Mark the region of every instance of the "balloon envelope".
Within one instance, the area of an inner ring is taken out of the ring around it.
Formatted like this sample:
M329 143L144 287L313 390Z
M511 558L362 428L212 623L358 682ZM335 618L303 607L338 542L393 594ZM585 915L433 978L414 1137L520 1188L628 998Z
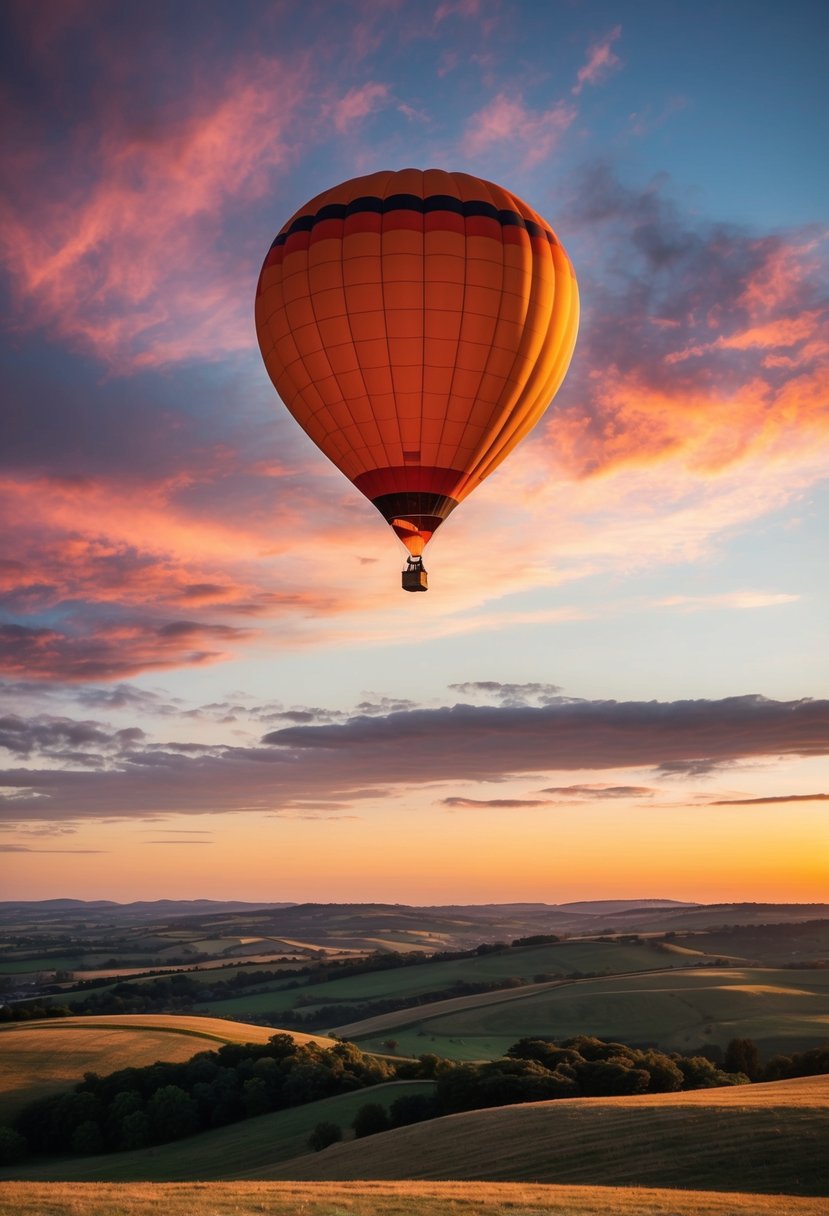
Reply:
M533 209L502 187L463 173L408 169L359 177L321 193L291 217L274 240L263 265L256 292L256 329L265 365L280 398L314 442L381 512L415 557L449 513L493 471L545 412L567 371L578 329L578 290L571 263L552 229Z

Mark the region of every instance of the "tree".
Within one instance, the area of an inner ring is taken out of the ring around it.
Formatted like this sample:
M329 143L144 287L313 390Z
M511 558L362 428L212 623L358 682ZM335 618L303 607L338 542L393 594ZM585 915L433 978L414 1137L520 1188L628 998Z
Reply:
M397 1040L393 1038L389 1038L385 1040L380 1044L387 1050L392 1053L396 1052L397 1048L399 1044Z
M353 1121L353 1126L356 1138L361 1138L387 1130L390 1125L387 1110L379 1103L374 1102L363 1105L358 1111Z
M104 1144L100 1126L92 1120L86 1120L78 1125L71 1136L71 1147L74 1152L83 1155L93 1155L103 1151Z
M0 1166L15 1165L26 1156L27 1149L27 1142L25 1138L12 1128L5 1126L0 1126Z
M152 1141L159 1143L173 1140L192 1134L198 1127L197 1109L195 1101L182 1089L174 1084L161 1087L155 1092L147 1103L147 1113Z
M307 1143L316 1153L336 1142L341 1141L343 1136L341 1126L332 1122L321 1121L317 1123L310 1136Z
M744 1073L751 1081L755 1080L760 1076L761 1070L759 1051L753 1040L746 1038L735 1038L728 1043L723 1060L723 1067L726 1072L735 1073Z

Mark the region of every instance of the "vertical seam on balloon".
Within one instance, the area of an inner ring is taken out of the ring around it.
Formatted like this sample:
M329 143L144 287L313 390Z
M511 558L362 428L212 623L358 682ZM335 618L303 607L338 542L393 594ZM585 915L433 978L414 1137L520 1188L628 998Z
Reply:
M460 313L460 324L454 357L454 361L447 400L438 443L438 452L443 443L443 438L448 420L448 410L452 397L457 367L458 354L461 340L460 336L463 323L463 318L466 302L467 270L466 245L466 217L464 217L464 275L463 292ZM449 173L454 188L457 192L461 202L465 201L461 197L462 191L456 180L456 174Z
M345 260L344 256L345 238L345 229L346 219L343 223L343 235L341 241L341 251L340 258L343 283L343 294L345 302L345 318L354 356L356 360L365 398L369 403L369 407L372 411L372 421L378 432L381 444L388 460L389 456L379 427L371 405L371 397L368 391L359 354L353 332L346 294L344 268Z
M498 405L498 416L500 420L499 435L519 404L524 389L518 389L511 407L505 407L501 404L504 395L516 390L511 380L524 344L524 338L533 300L534 262L532 239L524 226L530 254L530 286L522 319L522 335L512 361ZM483 436L476 453L469 465L463 489L476 475L481 466L488 460L489 453L495 444ZM517 213L526 220L522 209L516 207ZM510 198L506 191L502 192Z
M309 247L306 262L306 276L308 291L308 297L311 310L318 333L318 337L322 347L321 353L324 355L330 377L334 380L352 425L357 426L356 420L354 418L331 365L327 350L322 340L321 334L319 330L319 321L314 304L314 299L310 283L310 254L311 246L309 241ZM323 404L311 416L313 417L324 408L329 409L328 405L323 400ZM337 430L342 436L343 430L342 424L337 424ZM351 450L351 454L357 456L349 439L348 443ZM343 301L345 301L344 287L343 289ZM342 455L338 453L340 461L342 459ZM322 395L317 388L320 397L322 400Z
M397 424L401 453L401 468L405 465L403 437L396 391L394 372L392 364L386 315L386 307L384 265L385 231L386 211L382 208L380 219L380 253L379 262L384 336L386 346L388 367L394 401L395 420ZM393 474L394 480L400 492L405 492L405 484L400 484L404 479L403 474ZM391 172L383 187L382 202L388 197L389 180L395 175Z
M519 418L508 434L502 433L503 442L492 446L479 470L481 478L488 476L534 427L550 404L568 368L560 369L560 355L567 342L573 322L572 293L566 315L563 320L554 355L551 360L551 373L536 385L532 394L524 403L525 408L523 417ZM555 315L557 304L559 276L555 266L555 259L551 246L550 255L554 272L554 282L551 321ZM530 386L529 381L523 391L525 395Z
M423 465L424 425L425 362L425 350L426 290L425 273L426 269L425 254L425 205L421 212L421 315L421 352L420 371L421 379L420 394L419 459L420 464ZM425 201L425 171L421 169L421 194ZM433 463L437 461L437 451L436 451Z
M495 326L493 332L493 340L496 332L503 304L505 269L504 256L505 244L503 238L503 224L500 228L501 234L500 246L501 256L501 281L498 308L495 317ZM489 343L489 351L485 360L479 379L474 400L477 401L477 396L493 355L493 342ZM497 401L491 410L487 424L484 428L482 437L488 434L492 416L497 409ZM482 179L478 179L485 188L490 201L494 204L494 200L488 188L490 184Z
M502 413L502 421L496 438L480 448L469 472L469 479L476 478L480 479L485 468L488 474L495 466L491 463L496 451L500 450L509 441L503 436L523 403L526 392L526 382L520 389L508 411ZM530 245L531 266L534 271L530 279L530 292L524 316L524 330L513 360L511 375L519 361L519 356L532 348L532 339L528 338L529 328L528 323L537 312L537 283L535 275L536 255L529 230L526 234ZM517 207L518 213L525 221L533 217L524 214L524 210ZM543 339L533 362L534 367L543 346ZM515 203L520 201L505 190L505 195Z
M525 416L515 428L500 450L492 456L493 464L483 470L483 476L488 475L538 423L553 400L567 372L574 348L578 330L578 299L577 288L574 277L566 289L570 292L566 316L563 321L551 365L551 372L537 387ZM567 359L562 363L562 354L567 349ZM556 271L556 284L561 277Z

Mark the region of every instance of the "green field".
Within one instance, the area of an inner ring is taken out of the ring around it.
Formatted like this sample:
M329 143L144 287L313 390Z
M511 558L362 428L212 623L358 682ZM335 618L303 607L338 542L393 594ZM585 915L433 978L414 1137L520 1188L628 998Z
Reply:
M307 1140L317 1123L323 1121L339 1123L346 1138L352 1135L351 1124L358 1110L371 1101L388 1107L399 1097L412 1094L431 1094L435 1084L429 1081L395 1082L363 1089L246 1120L147 1150L140 1150L38 1164L29 1163L0 1172L0 1180L11 1176L22 1179L94 1181L118 1180L131 1181L158 1181L267 1178L278 1164L309 1153Z
M710 1043L724 1045L734 1036L755 1039L764 1057L818 1046L829 1038L829 971L816 970L705 968L591 980L551 986L524 996L510 993L510 999L466 998L465 1008L430 1016L429 1005L337 1029L368 1051L379 1051L390 1034L398 1041L398 1053L416 1056L428 1051L453 1059L481 1059L501 1056L514 1041L525 1036L561 1039L582 1033L634 1044L651 1044L688 1054Z
M688 956L662 951L650 944L574 941L548 945L517 948L461 959L394 968L292 989L276 984L266 992L244 994L238 997L206 1003L202 1008L220 1016L280 1014L299 1005L307 1009L322 1009L325 1005L356 1004L387 998L412 997L444 990L458 983L499 983L512 978L530 983L537 974L569 974L575 972L605 974L687 966Z

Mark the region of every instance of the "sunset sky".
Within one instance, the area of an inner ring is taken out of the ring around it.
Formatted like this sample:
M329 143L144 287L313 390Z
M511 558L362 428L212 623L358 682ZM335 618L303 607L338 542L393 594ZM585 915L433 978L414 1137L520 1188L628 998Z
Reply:
M23 0L4 5L2 111L3 402L0 417L0 898L186 898L443 903L642 897L809 902L829 895L829 560L828 114L825 61L829 8L823 1L551 0L179 0L174 4ZM410 166L460 170L505 185L552 223L574 264L583 300L580 335L567 381L537 429L453 515L427 550L428 595L400 591L405 551L380 516L307 439L273 392L255 340L252 299L261 263L278 229L312 195L355 175Z

